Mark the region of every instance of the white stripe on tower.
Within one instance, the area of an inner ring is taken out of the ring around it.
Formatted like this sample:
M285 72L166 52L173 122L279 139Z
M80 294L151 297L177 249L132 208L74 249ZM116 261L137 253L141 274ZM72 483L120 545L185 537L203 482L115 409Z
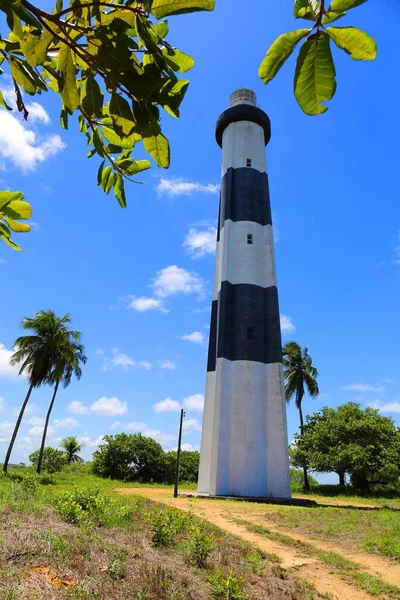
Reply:
M239 90L231 96L231 107L221 115L217 123L216 138L223 151L220 209L209 349L208 366L199 477L199 492L215 495L232 495L262 497L290 497L286 418L282 371L282 354L271 213L266 167L265 148L270 136L270 123L266 114L256 107L255 94L249 90Z

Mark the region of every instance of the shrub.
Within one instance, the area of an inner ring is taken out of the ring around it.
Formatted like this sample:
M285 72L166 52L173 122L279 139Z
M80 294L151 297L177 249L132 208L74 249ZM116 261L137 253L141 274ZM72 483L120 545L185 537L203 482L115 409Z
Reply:
M66 493L62 495L56 499L56 507L61 519L69 523L76 524L80 524L84 517L84 512L81 506L72 497L72 495Z
M191 531L191 535L188 547L189 555L194 561L199 568L204 568L208 557L214 548L214 536L212 533L208 533L204 527L194 527Z
M39 483L42 485L54 485L56 482L54 478L49 475L41 475L39 479Z
M72 492L66 492L59 495L56 499L56 506L61 518L66 521L71 523L80 524L84 521L93 523L99 526L103 525L112 506L112 502L104 496L100 495L98 489L88 490L83 490L77 489Z
M217 570L208 578L213 588L213 595L215 599L223 598L227 600L249 600L249 596L242 591L244 586L245 580L241 578L236 577L232 570L225 578L221 572Z
M111 550L109 557L109 562L107 572L115 579L123 579L127 576L126 553L121 549Z
M50 473L60 472L66 463L66 457L64 452L60 450L55 449L51 447L45 447L44 449L42 463L41 467L43 471ZM39 455L39 449L29 455L29 460L36 469L38 463Z
M164 510L160 509L151 514L150 518L150 522L152 534L152 539L154 546L158 547L163 546L172 546L175 542L175 534L176 532L169 514Z

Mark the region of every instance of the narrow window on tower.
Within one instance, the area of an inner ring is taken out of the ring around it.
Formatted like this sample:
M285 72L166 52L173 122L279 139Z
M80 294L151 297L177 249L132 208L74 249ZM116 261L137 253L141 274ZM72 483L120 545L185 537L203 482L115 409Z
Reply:
M249 341L253 341L254 339L254 328L252 327L247 327L247 340Z
M248 244L252 245L253 243L253 234L249 233L248 235L247 233L247 244Z
M247 158L246 161L246 165L247 167L251 167L252 165L252 160L249 158Z

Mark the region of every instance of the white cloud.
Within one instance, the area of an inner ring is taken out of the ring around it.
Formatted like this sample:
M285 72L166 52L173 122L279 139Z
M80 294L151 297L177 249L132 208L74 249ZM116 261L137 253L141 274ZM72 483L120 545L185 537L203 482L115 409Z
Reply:
M52 135L47 137L38 144L37 137L34 131L25 127L19 119L5 110L0 110L0 156L10 161L24 172L34 171L39 163L43 162L47 159L66 147L64 143L59 135ZM36 108L36 116L39 112Z
M88 406L84 405L81 401L72 401L68 406L68 411L74 414L84 414L93 413L102 416L110 416L127 414L128 410L127 403L121 401L115 397L107 398L109 397L102 397Z
M17 379L18 377L19 366L9 366L10 359L14 352L13 350L8 350L4 344L0 343L0 377L11 379ZM2 110L1 108L0 113L1 115Z
M72 429L80 426L79 422L74 418L72 417L67 417L65 418L59 419L55 419L53 422L54 427L57 429Z
M211 306L206 306L208 307L198 308L193 311L193 312L198 314L203 313L209 313L211 309Z
M181 445L182 452L183 451L192 451L193 449L193 448L192 444L186 443L185 443Z
M102 349L96 349L95 352L96 355L100 356L104 355L104 350Z
M368 403L369 407L379 409L381 412L386 413L400 413L400 401L396 400L390 402L382 403L381 401L377 400L376 401Z
M129 303L127 308L135 310L139 312L144 312L152 310L158 310L162 312L167 313L167 309L165 309L163 305L163 301L160 299L149 297L143 297L145 296L140 297L132 296Z
M82 402L78 401L72 401L68 406L67 410L70 412L74 414L86 414L90 412L88 407L83 404Z
M202 394L195 394L184 398L183 403L184 408L188 409L189 410L202 411L204 407L204 395Z
M32 404L28 404L24 412L24 417L26 417L32 414L36 410L36 406L33 402ZM20 407L17 408L15 407L11 409L11 414L15 416L18 416L20 411Z
M164 361L159 361L159 368L162 370L176 370L177 368L177 366L175 362L168 360L162 360Z
M37 425L28 430L28 434L34 437L38 437L43 435L44 427L42 426ZM52 436L54 433L54 428L50 425L47 430L47 436Z
M366 392L380 392L384 391L385 387L381 385L377 385L373 386L374 385L355 383L357 384L353 384L345 386L341 386L342 391L343 390L349 391Z
M208 254L214 254L216 247L216 241L217 229L212 226L204 230L199 230L194 228L190 228L188 233L184 239L183 246L188 254L194 259L198 259Z
M175 435L169 434L164 433L157 429L156 429L149 428L142 431L142 435L147 436L145 437L150 437L155 440L162 444L167 444L169 443L177 440L177 437Z
M33 102L25 105L29 113L28 121L31 122L38 122L36 121L42 122L47 125L50 124L50 118L48 114L43 107L43 106L36 102Z
M146 361L140 360L142 361L138 361L138 366L146 370L151 370L153 367L154 366L150 363Z
M203 332L195 331L190 334L186 334L182 336L178 336L183 340L188 341L195 344L202 344L204 341L204 336Z
M45 420L42 418L35 417L31 417L25 421L27 424L35 426L39 426L43 427L45 423Z
M122 422L118 421L113 422L110 426L111 431L112 430L116 430L116 429L120 428L120 427L122 424Z
M131 368L141 368L146 370L150 370L153 366L150 362L142 360L138 361L135 360L130 356L124 353L119 352L119 348L111 348L112 354L111 358L104 356L104 352L102 353L103 361L103 365L102 369L106 371L111 367L119 367L123 370L128 370Z
M194 418L189 418L191 419L184 419L183 422L183 430L188 433L195 432L201 432L201 426L198 420Z
M165 399L155 404L154 403L153 409L154 407L155 412L159 413L164 412L179 412L181 408L180 403L174 400L167 398Z
M291 317L283 314L280 316L280 320L281 330L283 335L287 335L294 332L296 328Z
M146 423L142 422L131 422L127 424L126 423L125 429L135 431L140 432L146 429L147 427Z
M3 421L5 422L0 422L0 436L7 436L13 432L15 425L15 423L7 421Z
M175 265L171 265L157 272L157 275L153 282L153 286L155 295L160 298L165 298L169 296L181 293L186 294L190 294L194 293L200 295L204 294L204 283L200 276L196 273L179 267Z
M4 398L2 397L0 397L0 413L4 412L5 409L4 404Z
M79 442L83 444L84 444L85 448L89 448L96 449L103 441L104 436L100 435L94 440L93 440L88 436L84 436L79 438Z
M136 361L131 357L123 353L119 353L115 348L113 351L114 356L110 359L111 363L116 366L127 367L134 366L136 365Z
M218 184L201 184L197 182L191 182L181 178L161 178L156 188L158 196L165 195L169 196L188 195L195 193L218 194L220 187Z
M90 411L98 415L105 416L110 416L127 414L128 410L127 403L121 401L116 397L102 397L93 403L89 407Z

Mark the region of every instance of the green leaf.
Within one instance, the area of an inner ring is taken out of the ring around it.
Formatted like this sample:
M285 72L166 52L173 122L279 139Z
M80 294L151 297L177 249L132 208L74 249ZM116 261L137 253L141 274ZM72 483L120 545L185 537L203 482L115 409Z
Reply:
M23 200L24 196L23 193L19 192L11 192L7 191L3 190L5 191L0 191L0 211L5 205L9 204L14 201L18 201Z
M307 0L295 0L294 9L294 18L301 18L314 21L317 19L319 12L320 11L314 12L311 3Z
M66 130L68 130L68 112L65 106L63 106L60 115L60 123L62 128Z
M168 80L166 84L161 88L158 100L161 106L173 117L178 118L179 116L179 107L185 95L189 85L189 80L180 80L176 82L172 80Z
M328 11L339 12L346 11L356 7L362 4L368 0L333 0L328 8Z
M101 184L102 179L102 175L105 163L105 160L103 160L100 165L99 170L98 168L97 181L97 185L100 186Z
M135 127L136 123L128 102L123 97L116 93L113 93L111 99L109 107L110 115L114 125L115 132L122 138L130 135Z
M118 159L117 164L120 169L124 170L124 172L131 176L148 169L152 166L149 160L142 160L136 161L130 157L125 159L119 160Z
M21 251L21 247L17 245L17 244L10 239L6 237L1 238L6 242L6 244L10 246L13 249L17 251Z
M6 224L0 221L0 235L4 237L5 238L9 239L11 234Z
M90 117L94 117L101 118L102 116L103 98L104 98L103 93L98 83L93 75L91 75L84 80L82 88L82 107L85 113Z
M115 183L117 178L117 174L113 172L111 172L103 189L107 195L113 187Z
M15 232L27 232L31 231L31 226L27 224L23 223L18 223L20 222L5 217L4 219L8 225L11 230Z
M9 58L9 63L12 76L15 80L27 93L31 95L35 95L36 91L36 86L34 81L31 75L25 65L21 62L12 57Z
M14 200L2 208L2 212L8 217L15 219L27 219L31 218L32 214L32 209L31 205L27 202L18 200Z
M80 104L80 99L76 81L76 69L71 49L65 44L62 44L57 59L57 67L62 73L62 77L60 83L60 93L64 106L71 111L76 110Z
M125 189L123 177L119 175L118 174L116 181L114 185L114 193L119 203L122 208L126 208L127 204L126 203Z
M164 135L160 133L156 136L152 136L144 138L143 141L145 150L150 154L158 166L168 168L170 161L170 156L169 143L167 139Z
M41 26L39 22L33 14L22 5L21 0L11 0L10 2L12 9L17 16L24 22L30 25L39 30L41 30Z
M138 141L140 141L141 137L138 133L134 133L129 136L122 137L118 136L112 128L107 126L102 126L101 130L102 134L107 141L111 144L120 147L124 149L132 149Z
M35 35L30 32L25 31L20 43L22 52L23 52L26 59L29 64L34 67L42 64L46 61L48 48L54 37L49 31L45 31L43 37L39 35Z
M166 16L197 11L210 11L214 10L215 4L215 0L154 0L151 4L151 12L158 20Z
M6 102L4 98L3 94L0 89L0 105L7 109L7 110L11 111L13 110Z
M317 115L325 112L329 109L320 103L332 99L336 89L336 73L331 53L329 37L326 33L320 31L319 33L312 36L305 41L300 51L296 67L294 85L294 90L295 96L300 106L305 113L309 115Z
M112 168L111 166L107 166L106 168L102 170L101 177L100 187L105 190L110 176L112 173Z
M194 64L194 59L190 56L186 54L175 48L167 47L162 48L162 53L168 65L176 72L182 73L187 71L191 69Z
M162 21L164 22L160 22L155 25L154 25L153 29L161 38L165 38L168 33L169 29L167 20Z
M375 60L377 53L377 45L374 39L365 32L354 27L331 27L326 30L327 33L337 46L346 52L355 60Z
M258 73L263 82L267 83L273 79L279 71L287 59L292 53L299 41L310 33L310 29L300 29L289 33L283 34L276 39L267 52L266 56L260 65Z

